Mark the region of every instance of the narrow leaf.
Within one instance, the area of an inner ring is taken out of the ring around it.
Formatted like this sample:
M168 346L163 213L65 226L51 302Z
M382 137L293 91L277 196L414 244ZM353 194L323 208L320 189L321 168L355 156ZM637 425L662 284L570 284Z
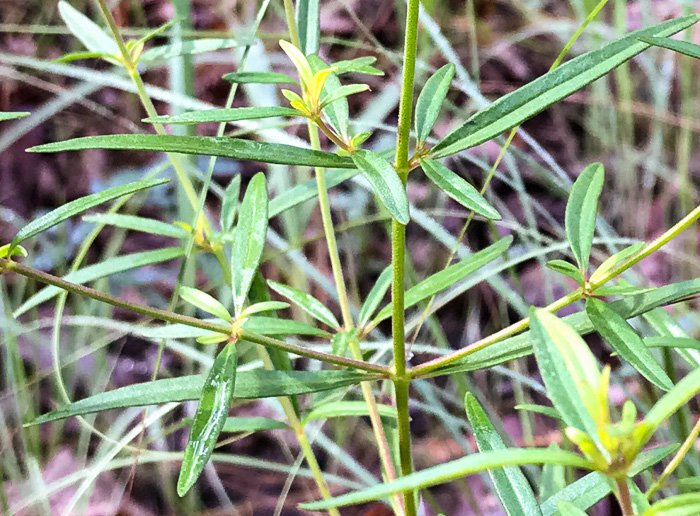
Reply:
M143 119L143 122L152 123L177 125L181 125L205 123L224 123L260 119L280 117L290 117L299 116L299 112L293 109L284 107L268 106L270 107L255 107L216 109L198 111L194 111L172 116L166 115Z
M288 84L290 85L297 84L297 81L286 75L281 73L251 71L249 72L235 72L226 74L222 78L227 81L232 83L249 84Z
M311 421L333 418L368 416L369 412L365 401L340 401L338 402L332 402L324 403L314 408L304 417L303 422L305 424ZM395 407L391 407L383 404L378 404L377 407L379 414L383 419L394 420L394 425L397 418L397 412Z
M86 48L92 52L99 53L104 53L117 56L121 53L115 41L96 24L80 12L75 9L67 2L61 1L58 5L60 15L70 31Z
M230 321L232 317L224 305L210 295L200 290L182 285L179 290L180 297L186 302L200 309L225 321Z
M689 494L675 495L655 503L644 512L641 516L697 516L700 512L700 493L687 493Z
M558 506L559 512L561 516L586 516L586 512L579 508L575 505L569 502L565 501L559 501Z
M261 431L282 429L285 430L289 430L290 428L288 424L273 419L261 417L229 417L226 420L222 429L222 433L252 433Z
M609 257L594 271L590 278L590 282L594 283L600 280L611 270L616 266L629 258L646 246L645 242L638 242L638 243L631 245Z
M241 317L248 317L253 314L286 309L290 306L288 303L275 301L265 301L250 305L241 313Z
M60 142L55 142L30 148L27 152L55 152L94 149L123 150L138 150L224 157L247 161L307 166L317 166L329 168L356 168L351 159L327 152L306 149L283 144L260 142L233 138L142 134L138 135L123 134L79 138Z
M696 23L700 18L697 14L666 21L648 28L633 32L621 39L596 50L575 58L511 93L502 97L489 106L470 117L466 123L451 133L434 148L434 157L442 158L485 142L517 126L562 99L568 96L601 77L649 47L648 43L642 42L637 38L651 36L670 36Z
M502 239L488 247L467 257L460 262L449 267L427 278L405 292L405 308L411 307L441 291L455 284L502 255L512 243L513 239L510 235ZM375 325L391 316L392 305L390 303L380 311L373 321Z
M593 465L580 456L573 453L560 450L536 449L504 449L470 455L460 459L407 475L395 481L379 484L362 490L326 500L302 504L301 507L307 510L323 510L333 507L340 507L367 502L384 498L394 493L425 488L491 469L529 464L556 464L587 469L591 469Z
M249 45L250 41L247 42L228 38L222 39L209 39L187 40L152 48L146 51L140 56L139 61L149 63L159 61L164 61L176 57L186 55L192 55Z
M673 387L673 383L645 345L641 338L627 321L600 299L589 298L586 303L586 312L595 329L612 347L617 353L649 381L664 391L668 391Z
M236 175L230 182L225 191L222 203L220 218L221 227L223 232L228 233L234 228L234 223L238 207L241 183L241 175Z
M500 220L501 216L487 201L476 188L442 164L436 160L422 159L421 164L423 170L430 180L450 197L468 209L491 220Z
M371 151L359 150L352 157L353 161L370 183L375 193L394 219L401 224L406 224L410 221L409 206L405 187L393 166L379 154Z
M161 185L168 182L168 180L148 180L131 183L116 187L80 198L70 202L34 220L19 230L17 234L11 242L11 247L18 245L23 241L36 235L72 217L108 201L146 189Z
M652 337L644 338L643 341L644 345L649 348L664 347L683 349L694 349L700 351L700 340L683 337L660 336L658 337Z
M587 272L592 242L595 230L595 225L600 195L602 191L604 179L604 169L602 164L594 163L585 168L572 187L566 207L565 220L566 235L575 258L582 273L586 274Z
M270 218L274 217L306 201L316 198L318 195L317 179L313 178L297 185L290 189L284 191L270 201L269 208L269 214ZM326 179L326 185L328 189L332 188L357 175L360 171L356 170L329 170Z
M700 59L700 46L691 42L682 40L677 40L669 38L651 37L645 37L643 36L638 38L645 43L656 46L668 49L696 59Z
M641 439L645 443L662 423L667 420L682 406L697 395L700 391L700 369L695 369L686 376L680 381L655 404L645 417L644 422L649 429Z
M301 44L301 49L306 55L318 53L320 41L320 0L299 0L297 3L297 9L296 16L298 28L298 33Z
M243 309L252 282L259 265L265 245L268 225L268 199L266 179L264 173L257 173L250 182L241 205L241 213L245 215L240 217L234 234L234 240L232 246L232 254L231 269L235 312L238 316Z
M326 331L298 321L261 316L250 316L244 325L244 329L263 335L271 336L288 335L302 335L315 336L329 338L330 334Z
M335 74L337 75L349 73L354 73L368 75L381 76L385 74L382 71L372 66L377 60L374 56L365 56L362 57L334 62L332 66L336 69Z
M235 344L229 344L219 353L204 383L201 395L191 428L189 439L184 454L177 486L178 495L182 497L189 491L201 474L213 452L217 439L223 428L227 418L235 383L237 364L237 349Z
M331 125L344 141L349 138L349 127L350 121L349 110L349 106L346 98L341 98L334 102L324 107L323 111ZM327 77L322 93L326 97L332 95L343 86L335 74L332 74ZM328 64L316 55L308 55L309 63L314 73L329 68Z
M545 500L554 494L560 491L566 487L566 470L563 466L547 464L543 466L541 478L539 484L538 495L541 500ZM551 443L549 448L557 450L561 448L555 443Z
M450 63L437 70L427 81L418 98L415 113L415 130L417 134L417 138L419 142L425 142L429 136L434 124L438 117L442 106L444 102L455 74L455 65Z
M370 319L384 298L391 285L392 275L392 267L390 265L381 273L365 300L360 311L358 323L359 327L364 327Z
M527 411L541 414L558 420L562 420L562 418L558 411L555 408L541 405L533 404L519 404L515 406L515 410L523 410Z
M98 214L84 216L83 221L94 223L101 225L110 225L124 229L181 239L186 238L189 234L184 228L168 223L152 219L142 217L112 213Z
M489 470L489 474L495 486L497 494L508 516L532 515L534 516L542 514L534 494L527 480L519 468L513 466ZM505 450L506 446L476 399L470 392L465 395L465 409L480 452L498 451Z
M580 285L584 285L584 279L582 274L580 270L572 264L563 260L553 260L546 263L546 266L552 270L559 273L571 278L575 281Z
M0 122L18 119L23 118L30 115L32 113L28 112L0 112Z
M301 308L310 315L318 320L331 327L337 329L340 325L334 315L323 303L307 293L297 289L269 280L267 281L270 288L279 294L288 299Z
M342 86L336 89L331 93L322 98L321 103L322 108L324 108L343 98L369 90L369 86L365 84L352 84Z

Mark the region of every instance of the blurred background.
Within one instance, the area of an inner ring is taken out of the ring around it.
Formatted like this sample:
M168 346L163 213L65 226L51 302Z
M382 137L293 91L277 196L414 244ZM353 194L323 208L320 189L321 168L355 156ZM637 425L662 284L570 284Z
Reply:
M150 379L161 339L134 337L110 321L137 322L133 315L69 296L60 332L52 331L55 302L43 303L14 322L8 315L42 286L10 276L2 288L3 377L0 383L0 506L5 514L58 514L77 499L76 514L105 515L206 514L301 515L296 505L317 495L309 474L297 461L299 447L284 430L229 437L193 494L180 501L174 493L178 454L187 440L180 421L194 409L186 404L151 425L143 440L112 448L141 419L142 411L130 409L21 430L20 423L60 405L51 349L59 343L63 379L71 399ZM454 289L442 302L455 300L426 321L412 348L416 364L424 353L460 347L521 318L531 304L542 306L572 289L572 283L542 266L552 258L566 258L563 223L566 194L575 176L591 161L604 162L607 172L594 260L599 261L624 245L658 236L698 204L700 164L697 142L699 101L698 62L655 47L523 125L486 195L504 218L494 227L475 221L459 252L482 247L499 234L517 236L509 270L467 291ZM9 242L22 223L70 200L154 173L171 174L166 157L154 153L99 151L51 154L25 153L29 146L83 136L152 131L125 75L108 63L88 59L61 64L53 60L83 48L62 23L55 1L3 0L0 4L0 111L30 111L30 117L0 125L0 242ZM434 134L444 136L477 109L545 73L596 2L589 0L424 0L419 45L418 85L447 61L457 64L457 77ZM417 467L422 468L462 456L475 449L459 397L464 388L483 394L490 415L516 444L546 446L563 440L553 420L515 410L516 403L544 401L542 386L530 359L470 375L416 384L413 423ZM350 97L350 110L357 130L374 132L366 147L385 150L395 144L405 3L401 0L326 0L321 3L321 54L327 61L374 55L385 76L363 78L372 91ZM126 0L109 4L125 37L137 37L174 18L182 22L153 42L158 44L195 38L235 38L248 42L261 2L251 0ZM387 218L361 184L346 182L330 192L351 297L358 306L390 259ZM329 289L330 270L316 201L310 201L274 219L263 273L305 289L337 311ZM240 66L241 47L174 59L141 69L150 95L161 115L223 106L231 86L220 78ZM417 209L408 231L411 283L443 268L467 215L461 207L439 194L416 172L409 181L409 198ZM362 418L314 427L315 446L335 492L377 481L380 471L369 422ZM595 49L629 31L698 10L697 2L677 0L612 0L571 49L571 57ZM180 266L175 260L122 272L92 285L134 302L166 307ZM638 287L698 277L698 231L694 226L669 248L641 263L626 279ZM427 514L488 515L503 514L486 475L431 489L426 505ZM76 218L31 241L28 264L64 276L93 225ZM217 215L222 191L237 174L246 182L256 171L267 171L272 198L309 178L311 170L218 159L206 209ZM282 1L272 0L253 42L245 69L293 72L277 41L287 37ZM107 229L88 250L87 262L175 245L171 238ZM213 349L185 340L168 340L158 377L197 373L211 364ZM169 222L191 218L175 186L138 196L125 211ZM589 340L602 360L614 366L614 404L632 396L641 407L650 406L655 394L597 340ZM479 187L499 154L502 138L455 156L449 166ZM253 132L291 144L308 138L305 123L294 121L231 124L226 134L247 137ZM238 90L234 106L287 105L275 85L247 85ZM186 271L193 283L216 285L215 264L204 257ZM690 306L673 309L685 332L697 338L700 317ZM279 406L263 401L237 407L237 414L278 417ZM70 4L103 26L92 1L76 0ZM343 514L389 515L382 504L346 510ZM214 135L215 124L175 129L182 134ZM553 469L527 471L534 483L564 474ZM205 173L207 157L189 160L194 178ZM616 503L600 503L595 514L616 514ZM686 36L700 44L700 28ZM132 470L138 446L147 447ZM415 327L420 310L407 319ZM300 360L298 367L318 367Z

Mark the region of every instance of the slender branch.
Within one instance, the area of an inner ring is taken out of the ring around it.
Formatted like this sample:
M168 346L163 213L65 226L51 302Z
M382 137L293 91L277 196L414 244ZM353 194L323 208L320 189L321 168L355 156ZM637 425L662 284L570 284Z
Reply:
M680 464L686 455L693 447L700 434L700 419L699 419L686 439L680 448L659 477L645 493L646 498L649 499L665 484L667 479Z
M616 479L617 493L617 497L620 504L622 510L623 516L634 516L635 512L632 503L629 487L627 484L627 478L623 478L621 479Z
M42 283L52 285L69 292L87 297L127 310L156 319L168 322L185 325L227 335L231 334L232 329L230 325L214 323L156 308L127 302L118 298L85 286L69 282L61 278L36 270L13 261L0 259L0 272L13 272ZM238 334L240 340L244 340L309 358L343 367L375 373L389 377L392 371L387 367L337 356L313 350L242 329Z

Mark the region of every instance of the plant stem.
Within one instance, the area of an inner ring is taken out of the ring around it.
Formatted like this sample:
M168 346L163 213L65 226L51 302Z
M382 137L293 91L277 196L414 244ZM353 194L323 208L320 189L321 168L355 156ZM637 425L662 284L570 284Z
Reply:
M393 220L391 233L392 253L392 329L394 356L394 367L395 377L394 381L398 419L400 467L402 477L413 471L409 408L408 406L410 378L406 375L405 324L405 226ZM409 148L418 35L419 0L408 0L408 5L405 29L404 62L400 100L395 165L398 174L402 182L406 184L409 171ZM412 490L403 493L406 516L413 516L417 515L416 496Z
M13 272L42 283L55 286L61 289L159 320L207 330L227 335L231 335L231 326L210 322L160 309L128 302L107 294L85 286L69 282L63 279L31 268L10 260L0 259L0 272ZM390 376L391 372L387 367L338 356L309 349L242 329L238 334L239 340L244 340L309 358L340 366L379 374L385 377Z
M301 44L298 32L295 16L295 12L292 0L284 0L284 5L286 21L288 27L291 43L298 48L301 49Z
M617 496L622 510L623 516L634 516L634 511L631 499L629 488L626 477L621 479L616 479L617 490L618 490Z
M698 436L700 436L700 420L698 420L690 433L683 443L683 444L658 478L646 492L645 496L649 499L663 486L668 478L680 464L686 455L693 447Z

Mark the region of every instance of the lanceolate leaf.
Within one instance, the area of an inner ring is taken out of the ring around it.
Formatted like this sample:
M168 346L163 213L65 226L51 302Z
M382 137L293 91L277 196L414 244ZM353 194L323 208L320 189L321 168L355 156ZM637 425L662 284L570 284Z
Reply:
M500 240L492 245L433 275L410 288L405 294L405 307L408 308L430 297L440 291L453 285L497 258L503 254L511 244L513 239L509 236ZM380 311L373 321L373 326L391 316L391 303Z
M584 285L584 279L582 274L580 270L572 264L563 260L554 260L547 262L546 266L551 269L559 273L567 276L573 279L580 285Z
M416 105L415 114L415 128L419 142L425 142L429 136L433 126L439 115L443 103L446 97L455 73L455 68L454 64L450 63L441 68L433 75L429 78L420 94Z
M243 309L253 278L258 268L266 240L268 224L268 205L267 182L263 173L257 173L250 182L241 205L241 214L234 235L231 264L232 280L235 312L238 316Z
M268 430L275 430L279 429L290 430L290 427L286 423L272 419L261 417L228 417L225 422L221 433L238 433L242 432L249 433Z
M656 430L662 424L682 406L700 392L700 369L696 369L691 372L680 381L668 392L660 399L656 403L647 414L643 423L647 426L648 430L645 435L640 438L645 443Z
M189 375L173 378L135 384L120 388L99 393L38 417L31 424L41 424L73 417L117 408L136 407L199 399L204 383L205 375ZM282 371L252 370L238 372L233 393L233 399L253 399L306 394L336 389L377 379L377 375L369 375L353 371Z
M30 115L32 113L28 112L0 112L0 122L5 121L13 120L23 118Z
M327 338L331 337L328 332L305 323L297 321L261 316L250 316L244 325L244 329L263 335L273 336L282 335L302 335L317 336Z
M113 199L166 183L169 180L148 180L131 183L116 187L80 198L65 204L58 208L34 220L19 230L11 244L12 247L72 217Z
M332 402L324 403L312 409L303 419L303 424L316 420L341 417L347 417L368 416L369 412L365 401L341 401L339 402ZM397 413L396 408L382 404L378 404L377 407L379 414L382 418L395 421L397 418Z
M331 93L321 99L321 106L325 107L334 103L343 98L369 90L369 86L365 84L353 84L341 86Z
M347 140L349 135L349 108L347 98L340 98L340 99L326 106L323 111L332 126L344 140ZM325 97L332 95L343 86L335 74L330 74L327 79L322 92ZM317 55L308 55L309 63L314 73L326 68L330 66Z
M403 224L408 224L410 218L408 201L404 185L392 165L379 154L371 151L359 150L352 157L356 165L371 184L375 193L394 219Z
M185 253L182 248L174 247L119 256L87 266L74 272L68 274L62 278L73 283L83 284L129 270L156 264L182 257ZM33 308L51 299L63 291L57 287L47 286L25 301L14 313L14 317L18 317Z
M602 164L594 163L585 168L574 184L570 193L566 208L565 221L566 234L573 253L581 271L585 276L587 272L592 242L595 230L595 222L597 214L599 199L603 187L604 177L604 169Z
M518 467L512 466L499 469L492 469L488 471L500 500L506 512L510 516L531 515L536 516L541 514L536 498L527 480ZM498 434L480 405L476 399L471 393L467 393L465 399L465 409L480 452L484 452L507 449L504 443Z
M307 55L317 53L319 49L320 37L320 0L299 0L297 3L297 15L298 33L301 44L301 50Z
M513 92L502 97L491 105L475 114L462 126L450 134L434 148L434 157L442 158L485 142L519 125L553 104L575 92L609 72L649 47L648 43L642 42L637 38L648 36L670 36L696 23L700 18L697 14L668 21L631 33L627 36L600 49L575 58Z
M174 57L185 55L191 55L215 51L217 50L238 47L250 44L250 41L244 42L234 39L227 38L223 39L210 39L188 40L166 45L154 47L144 52L139 59L140 62L147 62L164 61Z
M260 142L233 138L142 134L138 135L123 134L87 137L42 145L30 148L27 152L54 152L93 149L124 150L138 150L224 157L248 161L307 166L317 166L331 168L356 168L351 159L326 152L301 148L283 144Z
M120 51L115 41L108 35L96 24L80 12L75 9L67 2L61 1L58 6L60 15L73 35L89 50L96 53L104 53L112 55L119 55Z
M602 279L609 271L629 258L645 247L645 242L638 242L616 253L605 260L591 275L590 282L594 283Z
M639 37L640 40L651 45L669 49L696 59L700 59L700 46L689 41L677 40L669 38L651 37Z
M222 430L227 418L235 383L237 364L237 349L235 344L229 344L218 355L204 383L201 395L191 428L189 439L185 450L177 486L177 491L180 496L184 496L192 487L202 472L213 452L218 437Z
M686 494L678 495L656 502L643 513L642 516L695 516L700 513L700 493L690 493Z
M439 484L491 469L529 464L559 464L567 466L590 469L594 466L580 456L572 453L560 450L538 449L504 449L470 455L457 460L407 475L395 481L377 485L352 493L326 500L302 504L302 508L309 510L323 510L333 507L340 507L367 502L384 498L394 493L419 489Z
M248 72L236 72L227 74L223 76L224 80L234 83L251 84L298 84L295 80L284 74L272 72L263 72L252 71Z
M569 502L565 501L559 501L558 506L559 512L561 516L587 516L585 512L581 509L580 509L575 505Z
M662 347L668 347L682 349L692 349L700 351L700 340L683 337L661 336L659 337L652 337L644 338L643 341L644 345L649 348Z
M459 176L437 161L428 159L421 160L421 165L427 177L450 197L468 209L491 220L500 220L501 216L488 202L475 187Z
M336 318L330 310L321 302L309 294L300 290L269 280L267 284L276 292L294 303L316 319L333 328L341 327Z
M83 217L84 221L98 224L111 225L121 228L152 234L182 239L188 236L188 231L179 226L161 221L136 216L111 213L102 214L88 215Z
M143 119L143 121L148 123L171 124L187 124L235 122L239 121L280 117L290 117L299 116L299 112L291 108L271 106L269 107L252 107L221 109L216 109L188 112L180 115L166 116L168 115Z
M367 324L388 291L391 285L392 273L392 267L388 266L380 275L366 298L359 315L358 325L362 327Z
M220 220L222 231L226 233L232 231L238 207L241 182L241 175L236 175L231 181L227 187L222 202Z
M217 300L207 293L197 289L185 286L181 286L179 292L181 298L188 303L208 313L226 321L232 320L232 318L226 307Z
M613 348L619 355L633 366L641 374L660 389L667 391L671 389L673 385L670 379L647 348L641 338L627 321L600 299L589 298L586 303L586 312L595 329Z

